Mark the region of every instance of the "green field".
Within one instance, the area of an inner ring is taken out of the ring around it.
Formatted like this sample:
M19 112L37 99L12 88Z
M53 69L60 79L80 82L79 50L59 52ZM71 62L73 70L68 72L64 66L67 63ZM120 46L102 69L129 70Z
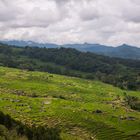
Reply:
M140 112L130 109L130 107L125 104L124 99L124 92L128 95L135 96L140 98L140 91L125 91L107 84L102 83L98 81L93 81L70 77L40 72L32 72L15 69L10 68L0 67L0 111L4 112L5 114L9 114L13 118L20 121L24 124L31 126L35 125L37 126L42 125L40 126L46 125L51 128L58 127L61 131L60 137L64 140L110 140L136 140L140 139ZM98 109L101 112L97 112Z

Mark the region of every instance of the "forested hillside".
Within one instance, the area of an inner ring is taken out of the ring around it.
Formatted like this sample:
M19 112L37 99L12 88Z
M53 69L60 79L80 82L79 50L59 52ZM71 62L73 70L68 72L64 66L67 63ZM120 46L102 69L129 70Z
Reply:
M66 47L74 48L81 51L86 52L92 52L94 53L103 55L113 57L128 59L133 59L138 60L136 59L140 60L140 48L133 46L125 44L124 44L120 46L115 47L102 45L98 44L93 44L86 43L82 44L68 44L63 46Z
M25 47L21 48L19 47L9 46L2 44L0 46L0 65L3 66L13 67L22 69L43 71L60 74L73 76L91 79L94 79L109 83L114 85L125 89L138 90L140 89L140 61L138 60L132 60L128 59L128 60L116 58L112 58L87 52L81 52L74 49L68 48L57 48L49 49L45 48L29 47Z
M135 46L124 44L120 46L116 46L116 47L104 45L98 44L83 43L79 44L65 44L61 45L50 43L40 43L32 41L15 40L9 40L5 41L7 40L3 41L0 41L1 42L8 45L18 46L23 47L28 46L33 47L37 47L44 48L42 47L49 48L58 48L62 47L67 48L73 48L83 52L94 52L92 53L100 54L105 56L116 57L120 58L129 59L140 60L140 48Z

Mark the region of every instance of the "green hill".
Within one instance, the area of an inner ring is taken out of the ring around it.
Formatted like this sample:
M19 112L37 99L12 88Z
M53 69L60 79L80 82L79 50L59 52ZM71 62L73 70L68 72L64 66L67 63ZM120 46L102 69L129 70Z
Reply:
M85 52L81 52L71 48L55 48L49 49L45 48L29 47L21 47L9 46L2 44L0 44L0 66L12 67L15 68L24 69L32 71L41 71L53 73L57 74L73 76L82 78L98 80L106 83L114 85L123 89L136 90L140 90L140 61L138 60L134 60L115 58L111 58L106 56L98 55L93 53Z
M139 108L136 108L135 105L139 106L140 102L140 91L126 91L98 81L86 80L78 78L57 75L48 73L38 72L32 72L4 67L0 67L0 111L11 116L14 120L21 123L26 126L30 128L47 127L47 130L51 136L46 138L53 140L57 139L68 140L106 140L110 139L111 140L132 140L136 140L140 139L140 115ZM59 137L54 137L53 133L57 131L54 129L58 129L57 133L59 133ZM44 138L44 140L46 135L44 134L40 140ZM1 124L3 122L1 118L0 120ZM133 102L135 98L136 98L136 102ZM34 138L31 136L31 140ZM44 129L40 129L40 131ZM1 137L1 130L0 135Z

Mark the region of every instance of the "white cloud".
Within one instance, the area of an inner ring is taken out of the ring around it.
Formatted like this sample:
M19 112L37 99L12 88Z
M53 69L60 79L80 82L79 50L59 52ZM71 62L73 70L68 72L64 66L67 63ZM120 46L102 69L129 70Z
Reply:
M30 40L44 42L50 42L62 44L65 43L81 43L85 42L106 44L111 45L119 45L124 43L128 43L134 45L140 46L140 41L138 36L140 35L140 0L9 0L0 0L0 39L17 39Z

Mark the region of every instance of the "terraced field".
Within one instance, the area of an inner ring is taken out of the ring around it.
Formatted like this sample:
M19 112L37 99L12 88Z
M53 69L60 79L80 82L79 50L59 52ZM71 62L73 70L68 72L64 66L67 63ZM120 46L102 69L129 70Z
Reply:
M135 96L140 98L140 92L129 91L125 91L107 84L102 83L97 81L93 81L76 78L57 75L53 74L38 72L31 72L15 69L0 67L0 111L4 112L5 114L9 114L13 118L20 121L25 124L31 126L35 125L40 126L46 125L51 128L54 127L58 127L61 131L60 137L64 140L105 140L140 140L140 112L130 109L130 107L125 104L124 99L124 94Z

